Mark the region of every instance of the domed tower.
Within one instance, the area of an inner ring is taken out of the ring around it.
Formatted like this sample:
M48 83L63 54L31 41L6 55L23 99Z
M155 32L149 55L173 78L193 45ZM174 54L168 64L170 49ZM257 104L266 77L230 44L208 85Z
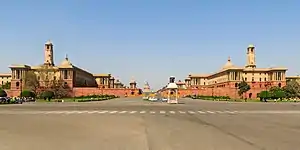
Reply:
M130 88L132 89L136 89L137 88L136 84L137 85L136 81L132 78L130 82Z
M175 78L176 77L172 76L169 78L169 83L167 87L168 91L168 103L175 104L179 103L178 102L178 87L176 83L175 82Z
M45 43L44 50L44 65L53 66L54 66L54 62L53 51L53 43L49 40Z
M247 59L246 66L244 67L249 68L256 68L256 64L255 47L254 45L250 44L247 49Z

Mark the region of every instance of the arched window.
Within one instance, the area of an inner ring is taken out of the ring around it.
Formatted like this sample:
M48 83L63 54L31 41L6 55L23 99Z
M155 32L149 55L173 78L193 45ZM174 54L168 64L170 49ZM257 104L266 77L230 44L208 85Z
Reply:
M278 87L281 87L282 86L280 82L278 85Z
M19 87L20 85L20 83L18 82L16 82L16 87Z

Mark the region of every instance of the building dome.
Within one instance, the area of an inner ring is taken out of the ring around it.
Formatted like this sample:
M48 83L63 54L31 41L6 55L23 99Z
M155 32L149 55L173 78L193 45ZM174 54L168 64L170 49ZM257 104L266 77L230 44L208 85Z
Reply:
M234 66L232 62L231 61L230 57L228 57L228 59L226 63L223 67L222 69L227 69L235 67Z
M252 44L248 45L248 48L252 48L256 47Z
M69 60L67 54L65 58L61 63L61 66L72 66L72 64Z

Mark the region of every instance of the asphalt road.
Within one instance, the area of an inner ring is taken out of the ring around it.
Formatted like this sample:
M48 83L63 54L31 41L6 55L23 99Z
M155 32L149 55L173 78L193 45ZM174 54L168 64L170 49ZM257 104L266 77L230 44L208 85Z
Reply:
M201 150L292 150L300 149L299 143L300 131L300 104L296 103L238 103L216 102L186 99L180 100L181 104L152 103L137 99L118 99L100 102L84 103L53 103L49 104L39 103L31 103L20 105L6 105L0 106L0 150L16 150L20 149L25 150L81 150L85 149L90 150Z

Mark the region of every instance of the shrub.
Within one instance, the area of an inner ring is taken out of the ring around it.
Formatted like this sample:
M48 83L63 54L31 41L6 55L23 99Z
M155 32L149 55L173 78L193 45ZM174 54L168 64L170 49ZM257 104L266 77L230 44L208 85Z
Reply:
M7 97L7 94L5 90L1 89L0 90L0 97Z
M23 97L35 97L36 96L34 92L26 90L22 91L20 96Z
M43 93L42 91L41 97L45 100L49 100L50 101L54 96L54 92L52 91L44 91Z

